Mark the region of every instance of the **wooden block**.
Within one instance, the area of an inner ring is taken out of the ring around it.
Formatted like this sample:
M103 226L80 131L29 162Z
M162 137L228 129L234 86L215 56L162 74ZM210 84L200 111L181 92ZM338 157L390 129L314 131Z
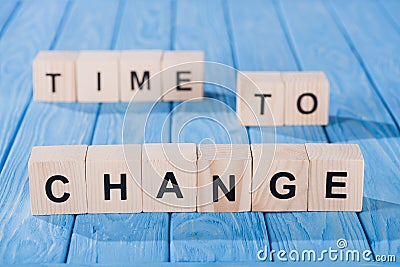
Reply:
M74 146L33 147L29 161L28 167L31 203L32 215L59 214L79 214L87 212L85 173L85 162L87 146L83 145L78 145Z
M37 101L64 102L75 102L77 99L76 90L75 63L78 56L78 52L60 51L41 51L36 57L33 62L33 77L34 99Z
M306 144L307 153L310 161L309 176L308 210L311 211L362 211L362 206L364 171L364 160L360 149L357 144Z
M134 101L156 101L160 99L162 95L161 78L161 74L159 73L161 69L162 51L158 50L139 50L135 51L121 51L120 60L120 89L121 101L125 102Z
M329 81L323 72L283 72L282 75L285 85L285 125L327 125L329 118Z
M142 148L142 179L143 201L143 211L148 212L183 212L196 211L197 175L197 167L196 163L197 159L196 144L144 144Z
M87 153L86 168L87 199L88 201L88 213L125 213L142 212L141 168L141 145L103 145L101 146L90 146ZM129 150L126 154L123 152Z
M252 211L307 211L308 178L309 162L307 153L304 144L252 144L251 148L253 159L252 192Z
M200 98L203 96L204 66L204 53L201 51L165 51L163 55L162 66L163 97L164 101L181 101Z
M251 207L251 159L250 146L246 144L199 144L198 175L198 193L197 210L200 212L227 212L250 211Z
M284 96L284 84L280 72L238 72L237 79L237 87L236 91L237 95L237 112L243 126L278 126L284 124L284 105L285 101Z
M119 51L83 51L79 53L77 61L77 86L78 102L119 102Z

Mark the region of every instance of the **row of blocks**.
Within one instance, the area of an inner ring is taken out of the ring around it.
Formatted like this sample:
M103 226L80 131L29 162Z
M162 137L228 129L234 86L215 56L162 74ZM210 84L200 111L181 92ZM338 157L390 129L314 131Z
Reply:
M200 144L180 143L172 144L117 145L91 146L82 145L66 146L33 147L29 163L29 178L32 213L36 215L51 214L115 213L154 212L195 212L288 211L361 211L362 207L364 168L364 160L357 144L256 144L252 145Z
M40 101L65 102L103 102L156 101L179 101L201 99L204 93L203 83L204 79L204 54L200 51L164 51L82 51L78 52L56 51L41 51L35 59L33 66L34 88L34 99ZM246 126L315 125L327 125L329 109L329 81L323 72L237 72L237 84L236 88L237 100L236 110L241 123Z

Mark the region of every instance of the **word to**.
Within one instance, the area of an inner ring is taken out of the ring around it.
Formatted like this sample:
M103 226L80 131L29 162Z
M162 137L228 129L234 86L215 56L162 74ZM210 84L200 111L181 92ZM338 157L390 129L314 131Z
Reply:
M361 211L363 190L364 162L360 148L354 144L259 144L252 145L238 144L231 145L221 144L214 145L204 144L177 143L170 144L119 145L89 146L81 145L67 146L33 147L29 163L29 178L32 214L36 215L45 214L118 213L157 212L195 212L288 211Z
M182 51L134 50L132 51L82 51L78 52L60 51L41 51L33 61L34 97L36 101L65 102L108 102L163 101L182 101L202 98L204 94L203 82L204 78L204 53L200 51ZM237 72L237 84L236 93L238 97L236 110L241 123L246 126L315 125L327 125L329 116L329 81L323 72Z

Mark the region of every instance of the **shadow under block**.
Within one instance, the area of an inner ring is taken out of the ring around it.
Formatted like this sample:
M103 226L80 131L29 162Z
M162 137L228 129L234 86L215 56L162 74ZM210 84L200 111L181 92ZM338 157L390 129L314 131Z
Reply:
M78 52L58 51L41 51L36 57L33 62L33 75L34 99L37 101L62 102L74 102L77 100L75 71L75 63L78 56Z
M200 144L198 154L198 183L197 210L200 212L231 212L250 211L251 207L251 165L252 163L250 149L249 145L245 144Z
M90 146L88 149L86 163L86 181L87 191L88 213L133 213L142 211L141 169L141 145L102 145L100 146Z
M281 73L285 86L285 125L327 125L329 118L329 81L323 72L284 72Z
M139 101L159 101L162 95L161 76L161 64L163 52L160 50L138 50L136 51L121 51L119 64L120 78L120 94L122 102Z
M364 169L364 160L359 146L355 144L306 144L306 148L310 162L309 175L308 208L309 211L362 211L362 206Z
M308 178L309 162L306 150L305 145L301 144L252 144L251 147L253 162L252 195L252 211L263 211L267 212L278 211L307 211Z
M87 213L86 189L85 176L85 163L87 148L88 147L84 145L71 146L35 147L32 150L28 165L32 215L60 214L78 214Z
M143 212L185 212L196 211L197 177L197 157L196 144L181 143L179 144L144 144L142 147L142 179L143 201Z
M120 51L81 51L79 54L76 65L77 85L77 98L79 102L116 102L120 101L119 96L119 59Z
M285 102L284 89L284 84L280 72L238 72L237 79L237 112L242 124L246 126L279 126L284 125L284 106Z
M162 66L162 75L163 97L163 101L181 101L202 98L204 93L203 87L204 75L204 53L201 51L165 51L163 55Z

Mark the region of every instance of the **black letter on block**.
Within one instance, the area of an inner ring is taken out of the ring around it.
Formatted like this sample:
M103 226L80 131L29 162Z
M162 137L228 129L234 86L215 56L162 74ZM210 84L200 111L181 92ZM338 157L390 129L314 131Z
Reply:
M177 90L186 90L188 91L192 89L191 87L182 87L180 86L181 82L190 82L190 79L184 79L180 78L180 75L183 74L191 74L191 71L178 71L177 74Z
M347 198L347 195L345 194L333 194L332 191L332 187L346 187L346 183L344 182L333 182L333 180L332 180L334 176L339 177L347 177L347 172L327 172L326 192L326 198Z
M318 103L317 97L314 94L310 93L305 93L301 95L300 95L297 102L297 107L300 112L300 113L305 114L310 114L314 112L317 109ZM305 97L307 96L311 97L314 103L313 107L309 110L307 111L303 109L301 105L301 102L304 96Z
M165 192L172 192L176 194L177 198L183 198L182 192L181 191L178 185L175 177L173 173L174 172L167 172L165 176L159 191L157 195L157 198L162 198ZM168 182L169 181L171 181L172 184L172 188L167 188Z
M57 73L53 74L51 73L47 73L46 76L51 76L52 80L52 92L55 93L56 91L55 79L57 76L61 76L61 74Z
M136 80L139 89L142 90L142 87L146 80L147 80L147 89L150 90L150 80L149 82L150 75L149 71L145 71L143 75L142 80L140 81L137 75L136 71L131 71L131 89L133 90L135 89L134 82Z
M289 190L289 192L285 194L279 194L281 193L277 192L276 187L277 180L282 177L287 177L290 181L294 181L296 179L295 178L291 173L285 172L278 172L280 173L276 173L271 179L270 184L270 190L273 196L279 199L289 199L295 196L295 189L296 189L295 185L284 185L283 188Z
M229 201L235 201L235 175L230 175L229 177L230 179L229 184L230 190L228 191L226 187L223 183L218 175L214 175L213 178L213 202L218 202L218 187L220 187L222 191L228 200Z
M101 74L99 71L97 74L98 91L101 91Z
M110 194L110 190L113 189L120 189L121 191L121 200L127 200L127 190L126 179L126 175L127 174L123 173L119 176L121 176L121 183L119 184L111 184L110 181L110 174L104 174L104 186L105 200L109 200L111 199Z
M67 178L63 176L59 175L55 175L51 177L46 181L45 189L47 197L52 201L57 203L61 203L66 201L70 196L70 194L66 192L64 193L62 197L58 198L53 195L52 190L52 184L56 181L60 181L65 184L69 182Z
M262 115L264 114L265 98L266 97L272 97L272 95L270 94L256 94L253 96L257 97L261 97L261 105L260 114Z

